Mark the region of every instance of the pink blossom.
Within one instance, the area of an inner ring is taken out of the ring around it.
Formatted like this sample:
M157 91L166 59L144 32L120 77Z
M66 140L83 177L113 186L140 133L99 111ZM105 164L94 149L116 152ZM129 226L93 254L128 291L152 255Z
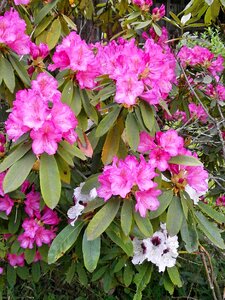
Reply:
M36 251L35 256L33 262L37 262L42 260L42 259L41 255L39 251Z
M202 106L201 105L197 105L194 103L190 103L188 106L190 113L191 117L194 117L200 121L200 122L205 123L207 122L208 115L207 114L204 110Z
M43 216L42 214L41 220L44 224L49 225L58 225L58 224L60 220L58 217L57 213L49 208L47 207L45 207L42 212Z
M159 8L157 7L152 10L152 17L153 21L158 21L165 16L165 6L163 3Z
M0 173L0 196L4 197L3 184L4 179L5 175L5 172L1 172L3 173Z
M169 165L168 166L168 161L169 161L171 157L168 152L165 151L159 148L155 148L157 149L152 150L149 156L151 164L155 167L159 169L160 171L164 171L168 169Z
M19 235L17 240L19 241L20 245L20 247L26 249L26 248L33 249L35 241L36 240L28 235L30 234L28 234L25 232Z
M107 169L107 165L104 169L103 175L102 173L98 178L98 180L100 184L100 186L97 190L98 196L102 198L106 201L110 199L112 196L111 184L110 177L110 172L112 167L110 165Z
M133 4L137 5L138 6L143 10L148 10L150 7L151 6L153 5L153 1L151 0L132 0Z
M140 135L140 142L138 147L138 151L142 153L148 152L154 149L155 147L156 149L156 144L154 142L154 138L149 135L149 134L145 132L141 132Z
M36 80L34 80L31 82L32 90L34 93L37 93L37 95L41 96L42 99L38 100L41 101L48 104L49 101L53 103L58 102L60 102L60 92L57 90L58 84L57 80L53 77L44 72L39 74Z
M31 42L29 37L25 32L26 28L26 24L24 20L21 19L18 13L18 12L11 8L11 10L10 11L6 11L4 15L0 17L0 44L4 44L20 55L29 54L30 50L30 44Z
M7 195L4 195L3 198L0 198L0 211L5 211L6 215L9 215L10 214L12 209L14 205L14 201Z
M140 191L144 191L149 190L149 189L154 187L154 182L150 179L152 179L158 175L154 172L154 171L153 167L148 163L147 164L145 160L141 155L140 163L137 170L136 171L136 182L140 190Z
M225 206L225 195L223 195L219 197L216 199L216 206Z
M219 83L215 85L209 84L208 84L206 88L205 93L216 100L223 101L225 101L225 88L223 84Z
M198 166L194 167L186 167L187 172L187 181L189 185L197 191L199 192L203 192L207 191L208 187L208 172L201 166Z
M23 222L22 226L24 229L27 236L33 239L36 235L36 233L40 227L40 224L39 226L35 219L25 219Z
M49 49L47 44L41 43L38 45L37 45L33 43L31 43L30 48L30 55L32 56L33 60L36 60L37 58L41 58L43 59L48 56L49 52Z
M0 275L2 275L4 271L4 268L2 267L0 267Z
M0 133L0 153L4 153L5 151L5 147L4 146L6 142L6 139L4 134Z
M24 201L25 207L25 211L29 217L36 217L40 216L40 193L32 190L32 191L27 194L26 196L26 200Z
M142 217L145 217L148 209L152 211L157 210L158 206L159 208L160 203L157 198L161 193L161 191L153 188L152 188L146 191L138 191L135 193L135 197L137 202L135 206L135 210L139 212ZM157 184L154 185L157 186Z
M51 230L46 229L43 227L39 227L39 228L36 233L35 237L35 241L38 247L40 247L44 244L50 244L53 239L55 238L56 234Z
M29 4L30 0L14 0L15 5L25 5Z
M174 156L178 155L179 150L183 148L184 144L184 141L182 137L179 137L176 131L172 129L169 130L165 132L161 132L157 133L157 140L162 149L168 153L169 155Z
M23 253L19 255L10 253L7 255L7 259L8 259L10 265L14 267L15 266L23 267L24 265L24 253Z

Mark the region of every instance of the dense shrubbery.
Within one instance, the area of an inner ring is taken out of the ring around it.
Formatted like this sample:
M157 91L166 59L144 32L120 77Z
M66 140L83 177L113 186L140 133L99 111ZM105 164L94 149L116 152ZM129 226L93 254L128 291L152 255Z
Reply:
M0 292L5 296L16 297L21 294L41 299L73 299L119 299L160 299L170 294L176 297L196 297L200 299L222 299L224 234L225 178L225 128L224 105L225 100L223 35L219 29L210 29L199 36L183 33L187 28L205 25L197 22L204 15L206 25L216 21L219 11L225 9L221 1L193 1L181 14L181 18L171 13L172 19L165 18L165 6L153 8L153 1L109 1L101 3L56 0L43 2L37 1L17 0L9 6L6 0L1 2L0 31L0 86L2 131L0 137L0 275ZM162 19L181 29L181 37L169 40L167 29L160 26ZM206 280L212 291L210 295L206 284ZM45 296L41 289L44 284L46 291Z

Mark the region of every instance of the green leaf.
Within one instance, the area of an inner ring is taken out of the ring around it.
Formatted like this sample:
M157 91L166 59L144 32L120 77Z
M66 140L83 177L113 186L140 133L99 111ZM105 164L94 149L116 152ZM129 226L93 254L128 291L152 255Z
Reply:
M178 270L176 266L172 267L168 268L167 266L167 271L171 280L173 284L179 287L182 287L182 284Z
M107 228L111 223L114 219L119 209L120 205L120 201L119 199L111 198L104 206L104 207L99 210L96 215L94 215L87 228L87 236L88 240L93 240L100 236Z
M196 217L198 222L198 226L202 232L206 235L209 240L218 247L222 249L225 249L225 245L218 228L217 228L216 224L213 223L208 221L208 220L202 213L197 211L195 214Z
M132 256L133 254L133 245L131 240L129 237L125 237L125 239L124 239L122 234L121 233L120 228L113 224L106 229L106 233L110 239L122 249L127 255L128 256Z
M121 211L121 227L125 235L128 236L130 232L132 224L132 220L133 206L131 201L124 199Z
M174 286L169 277L167 276L169 275L165 275L163 278L163 283L165 290L169 292L169 293L171 296L174 292Z
M101 277L102 279L102 277L108 268L108 265L104 266L103 266L95 271L93 274L91 281L92 282L94 282L100 279Z
M62 92L62 96L61 99L63 103L65 103L70 106L73 98L73 88L74 86L72 81L70 80L68 80L65 85Z
M135 116L131 113L130 113L127 115L125 127L126 129L126 134L128 142L130 146L133 151L137 151L137 150L139 143L140 139L138 125Z
M33 281L36 283L38 282L41 276L41 274L40 263L38 262L32 264L31 272Z
M29 269L25 266L23 267L18 267L16 270L18 276L23 280L27 280L29 277Z
M83 211L83 213L91 212L95 210L97 208L102 207L100 206L104 205L104 203L103 199L99 198L95 198L94 200L90 201L89 201L87 205Z
M50 24L54 19L54 16L50 16L46 17L41 23L39 23L35 30L34 34L34 38L35 38L41 34Z
M117 119L121 110L121 107L117 106L115 106L112 111L107 114L101 121L98 126L96 132L96 137L100 137L104 135L105 133L109 131L109 130L113 125L114 123Z
M158 197L160 204L159 208L155 211L150 211L149 214L150 219L154 219L161 215L164 212L171 202L173 198L173 191L171 190L167 191L166 191Z
M96 125L98 122L98 116L96 111L94 107L90 104L90 100L88 96L86 91L82 90L80 90L80 94L83 106L86 113L89 118L95 122Z
M69 250L69 249L76 241L80 233L80 232L84 225L84 223L78 220L77 219L74 226L68 225L59 233L53 241L50 247L48 254L48 263L50 264L54 263Z
M85 230L84 236L83 234L82 248L84 263L85 268L91 273L96 269L100 255L101 242L101 238L99 237L93 240L87 240L87 235Z
M30 79L26 70L24 66L18 59L18 58L13 55L12 55L8 57L10 58L9 59L13 67L16 71L18 75L25 85L29 87L30 85Z
M25 259L28 264L31 264L34 260L36 252L36 248L34 246L33 249L28 249L30 248L25 249Z
M183 194L184 193L180 193L181 201L182 206L184 215L187 220L188 217L188 200L186 199L185 198Z
M61 184L59 171L56 160L55 159L53 155L49 155L45 153L41 155L40 162L40 182L41 192L44 200L47 206L52 209L55 208L59 201L61 193Z
M140 103L140 107L143 120L145 125L149 131L152 131L154 129L155 121L154 111L152 107L153 106L151 106L143 101Z
M219 223L220 224L224 224L225 222L225 215L222 213L218 212L214 209L208 204L202 203L204 202L199 201L198 206L201 210L203 212L213 219L215 221Z
M77 266L76 270L77 272L80 283L84 286L87 286L88 284L88 278L84 268L83 269L83 265L80 263L78 263Z
M70 154L60 145L59 145L57 150L57 154L59 154L63 160L64 159L67 163L67 164L71 166L72 167L74 167L73 156L74 155L70 156L72 155Z
M62 16L68 25L70 27L72 27L70 28L74 30L77 31L77 27L75 23L67 16L63 14L62 15Z
M9 61L2 56L0 58L0 72L3 79L7 87L10 91L12 93L14 92L15 86L15 78L14 71L11 64L10 65Z
M21 224L20 225L21 221L21 210L17 207L19 206L15 206L12 211L10 215L8 225L8 229L10 234L15 234L18 230Z
M31 148L31 143L24 143L20 145L6 157L0 165L0 173L4 171L10 167L27 153Z
M61 33L61 24L59 18L56 18L52 23L47 33L46 40L46 42L50 50L54 48L57 44L59 40Z
M89 194L92 189L94 188L98 188L100 185L98 179L98 178L101 173L96 173L98 174L94 174L89 177L85 182L83 186L81 191L85 194Z
M153 230L152 225L149 219L148 220L148 215L144 218L142 218L138 212L134 212L134 219L139 229L143 235L147 237L151 237L153 234Z
M202 164L197 158L189 156L183 155L177 155L179 156L172 157L169 161L170 164L175 164L189 166L202 166Z
M148 21L140 22L139 23L135 28L135 30L141 29L145 27L146 27L152 23L152 21L150 20L146 20Z
M162 31L160 27L155 23L152 23L152 25L156 33L159 37L162 35Z
M134 272L132 266L128 261L124 268L123 279L124 283L126 287L130 286L131 282L132 284L133 275L134 277Z
M17 277L16 273L16 269L8 264L7 267L7 280L9 284L10 287L13 287L16 283L16 277Z
M5 193L8 193L13 191L20 187L26 179L30 172L35 162L36 158L32 151L29 151L28 153L13 164L7 172L3 182L3 189Z
M117 262L113 270L114 273L118 273L117 272L121 271L121 270L125 265L128 259L127 255L120 257Z
M181 229L181 235L182 239L185 243L185 247L187 251L191 253L192 252L197 251L198 247L198 235L196 230L195 223L193 223L193 220L191 220L187 223L186 219L184 217Z
M37 25L41 22L46 15L55 7L60 0L54 0L52 1L43 7L38 13L35 18L34 24Z
M182 224L184 215L183 214L180 198L174 196L172 201L168 209L167 215L167 219L166 224L169 235L172 236L176 235L180 231Z
M136 295L140 294L141 295L142 291L146 288L147 284L150 282L151 276L153 270L152 265L148 263L145 263L139 266L138 267L138 273L134 276L134 280L133 281L136 285L136 293L134 299L143 299L140 297L138 298Z
M70 144L66 141L61 141L60 144L70 155L80 158L82 160L86 160L86 157L85 156L80 149L75 146Z

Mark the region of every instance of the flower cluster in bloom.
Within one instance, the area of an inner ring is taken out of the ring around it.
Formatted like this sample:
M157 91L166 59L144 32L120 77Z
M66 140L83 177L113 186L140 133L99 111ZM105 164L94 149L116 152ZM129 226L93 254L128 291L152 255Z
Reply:
M14 205L14 201L6 194L4 194L3 188L2 186L5 175L4 171L3 173L0 173L0 211L2 211L6 213L6 215L8 215L10 214L12 209Z
M152 11L152 17L153 21L158 21L165 16L165 5L163 4L158 8L159 7L155 7Z
M7 258L9 262L10 265L14 267L15 266L23 267L24 265L24 253L23 253L19 255L11 253L10 252L7 256Z
M89 194L86 194L82 193L82 187L84 186L84 182L82 182L78 187L74 189L74 197L75 205L70 208L67 213L68 217L71 221L70 224L73 226L78 217L81 215L85 207L88 202L94 200L97 196L97 192L95 188L92 189Z
M170 237L166 229L166 224L161 224L159 231L155 232L151 238L143 239L145 240L140 240L136 238L133 239L134 255L132 261L133 264L142 264L146 260L153 263L159 268L159 272L164 272L166 267L171 267L175 266L178 253L177 248L178 250L179 245L177 236Z
M68 142L72 144L76 141L77 135L74 130L78 123L77 120L69 106L61 102L61 94L57 89L57 81L52 77L44 73L38 75L37 80L32 81L32 88L27 90L22 90L16 93L16 99L13 103L13 108L6 123L6 130L9 138L15 141L25 133L29 131L32 141L33 139L32 146L33 152L37 155L41 154L45 152L51 155L56 153L58 147L58 143L63 139L67 140Z
M216 58L214 54L209 50L206 48L198 46L194 46L193 48L188 48L187 46L183 46L180 51L179 50L178 56L181 62L181 63L184 67L189 66L196 66L203 67L209 71L213 76L216 76L222 72L224 68L223 65L223 59L220 55Z
M139 212L142 217L145 217L147 210L155 210L159 207L159 202L157 198L161 193L161 190L156 189L157 185L152 179L158 175L154 172L154 167L141 156L140 161L134 156L129 155L123 161L122 159L118 160L115 156L112 165L105 166L103 172L98 179L101 185L97 191L99 197L104 198L105 201L109 200L113 195L116 196L118 195L123 198L130 198L129 194L131 193L135 196L136 202L135 209Z
M184 148L184 141L182 137L179 137L176 131L172 129L165 132L157 132L155 139L145 132L142 132L140 136L140 143L138 149L141 153L149 153L149 161L151 165L157 168L161 171L170 171L171 177L171 181L174 186L175 193L181 190L184 190L188 193L196 205L199 200L199 197L203 195L207 192L208 188L208 173L204 170L203 166L191 166L177 165L169 163L169 160L173 157L179 155L184 155L188 156L197 157L195 153L193 154L188 150Z
M5 12L4 16L0 16L0 44L4 44L20 55L29 54L30 50L30 44L31 42L29 37L25 32L26 28L26 24L24 20L21 19L17 11L16 11L12 9L9 11Z
M132 0L132 3L138 6L143 10L147 10L147 12L152 5L153 5L153 1L151 0Z
M225 101L225 86L220 83L219 83L214 86L213 84L208 84L205 90L205 92L206 94L214 99L221 101Z
M84 41L74 31L64 39L61 45L57 46L56 51L52 57L54 64L49 66L50 70L54 70L59 67L61 71L68 68L76 72L76 78L81 88L93 88L96 84L96 77L102 75L108 75L110 79L115 81L116 87L115 102L124 104L128 107L137 103L138 96L151 104L158 104L160 100L166 98L172 87L172 83L175 82L175 60L173 55L169 51L165 51L162 47L154 42L153 39L147 39L143 49L138 48L135 43L135 38L128 41L121 38L117 42L113 41L104 46L98 43L94 45L89 45ZM132 56L127 56L127 53L132 53Z
M223 195L219 197L216 199L216 206L225 206L225 195Z

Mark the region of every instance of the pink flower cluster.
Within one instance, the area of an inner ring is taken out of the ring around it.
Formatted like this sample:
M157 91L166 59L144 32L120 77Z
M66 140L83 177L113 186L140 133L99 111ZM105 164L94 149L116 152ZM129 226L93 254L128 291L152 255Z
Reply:
M158 183L153 182L154 177L157 176L152 165L145 160L142 155L139 162L135 156L128 155L123 161L122 159L118 160L115 156L112 165L105 166L102 175L100 175L98 179L101 185L97 190L98 196L104 198L105 201L109 200L112 196L119 196L124 199L129 198L131 193L135 196L136 202L135 209L139 212L142 217L146 217L147 210L155 210L159 207L159 202L157 198L162 192L156 188Z
M5 146L4 148L6 141L6 139L4 134L0 133L0 157L2 152L3 154L5 151Z
M25 5L29 4L30 0L14 0L15 5Z
M4 44L20 55L29 54L30 52L30 44L31 42L29 37L25 32L26 28L26 24L24 20L21 19L17 11L10 9L12 10L5 12L4 16L0 16L0 44Z
M72 144L76 141L77 135L74 130L78 124L77 120L69 106L61 102L61 94L57 89L57 81L52 77L44 73L38 75L36 80L32 81L32 88L27 90L22 90L16 93L16 99L13 103L13 108L6 123L6 130L9 138L15 141L25 133L29 131L32 141L33 139L32 146L33 152L37 155L41 154L45 152L51 155L55 154L58 147L58 143L63 139L67 140L68 142Z
M4 171L3 173L0 173L0 211L2 211L6 213L6 215L8 215L10 214L12 209L14 205L14 201L6 194L4 194L3 187L4 186L2 186L5 175Z
M199 197L206 193L208 186L208 173L204 170L203 166L187 166L168 163L172 156L183 155L188 156L197 157L197 155L192 153L188 150L184 148L184 141L182 137L179 137L176 131L172 129L165 132L157 132L155 139L145 132L142 132L140 138L140 143L138 149L141 153L149 153L149 162L153 167L157 168L161 171L169 170L171 174L171 181L173 184L176 192L184 189L188 193L195 203L198 203Z
M165 11L165 6L163 3L159 8L157 7L152 10L152 18L154 22L155 20L155 22L160 20L160 19L164 17L166 12Z
M25 211L28 216L23 222L22 225L24 232L18 236L18 240L22 248L27 248L32 249L35 244L40 248L44 243L49 245L55 236L56 227L59 223L59 219L57 213L49 208L45 206L41 212L40 209L40 193L35 190L34 185L29 192L29 186L30 184L27 180L23 185L21 190L26 194L26 198L24 202L25 207Z
M161 99L165 99L170 91L175 80L175 61L174 57L169 51L165 51L161 46L157 44L151 39L147 39L143 49L138 48L135 43L135 38L128 41L121 38L117 42L113 41L104 46L98 43L94 45L89 45L84 41L73 31L64 39L61 45L57 46L56 51L53 56L53 64L49 67L51 71L59 68L63 70L68 68L72 70L76 73L76 78L81 88L93 88L96 84L95 78L101 75L108 75L110 79L115 80L116 88L115 102L123 104L128 107L137 103L138 96L151 104L158 104ZM128 56L127 53L133 53Z
M220 83L215 84L217 85L209 84L207 86L205 92L207 95L217 100L221 101L225 101L225 86Z
M17 266L19 267L23 267L25 264L25 260L24 253L18 255L18 254L13 253L9 253L7 256L8 261L11 266L13 267ZM41 260L42 259L39 251L36 251L33 262L37 262Z
M31 43L30 48L30 54L35 61L38 58L40 58L44 59L47 55L48 57L49 52L49 48L47 44L41 43L38 45L37 45L33 43Z
M214 54L208 49L203 47L197 46L192 47L194 48L188 48L187 46L183 46L180 51L179 50L178 56L181 62L181 63L184 67L189 66L198 66L206 68L213 76L216 76L222 72L224 68L223 65L223 59L220 55L216 58Z
M132 0L132 3L138 6L143 10L149 10L149 8L153 5L153 1L151 0Z

